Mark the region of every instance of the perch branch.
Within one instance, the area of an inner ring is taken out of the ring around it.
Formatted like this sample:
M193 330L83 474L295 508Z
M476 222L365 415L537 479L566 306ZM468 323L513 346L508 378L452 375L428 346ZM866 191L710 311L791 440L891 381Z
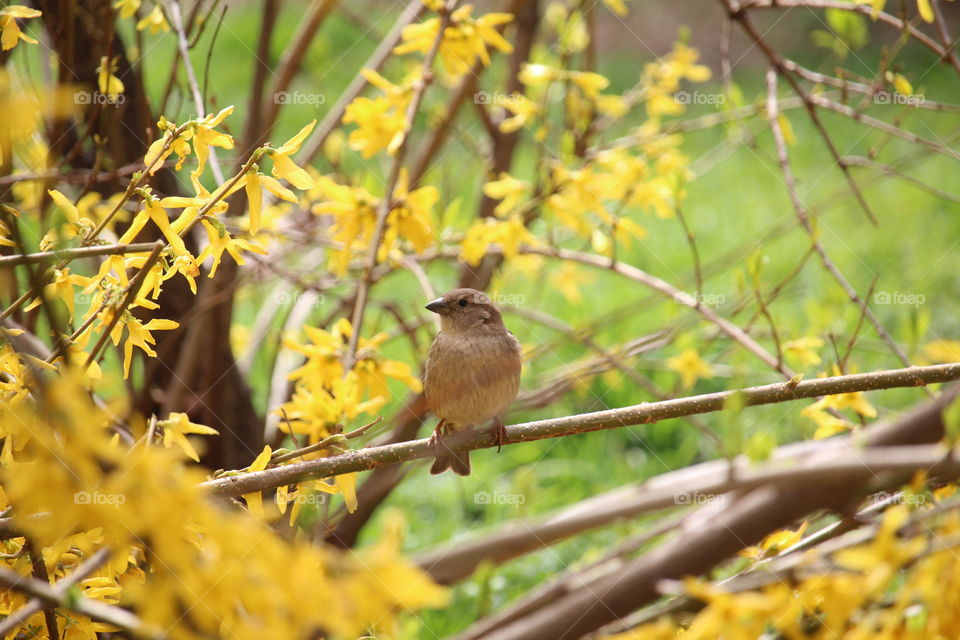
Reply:
M650 423L668 419L723 410L730 398L737 394L741 396L746 407L821 396L889 388L922 386L960 379L960 362L815 379L794 383L788 382L629 406L621 408L524 423L508 427L506 444L510 444L614 428ZM295 463L276 468L207 481L201 484L217 496L233 497L297 482L375 468L436 455L436 446L428 444L427 438L358 450L331 457ZM444 438L443 446L457 452L497 446L494 435L488 431L466 431Z

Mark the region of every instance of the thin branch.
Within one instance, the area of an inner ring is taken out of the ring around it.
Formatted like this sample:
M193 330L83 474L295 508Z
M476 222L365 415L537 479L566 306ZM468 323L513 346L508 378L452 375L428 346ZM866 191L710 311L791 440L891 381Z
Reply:
M926 183L890 165L878 162L869 158L860 156L845 156L844 159L850 166L855 166L868 167L877 170L885 175L897 177L938 198L955 203L960 203L960 194L944 190L932 185Z
M165 245L164 241L153 242L153 250L134 278L127 285L125 296L119 305L113 309L113 314L90 353L84 366L84 371L96 360L100 350L109 338L113 328L119 321L124 311L135 299L148 273L159 258Z
M431 47L424 59L422 75L414 87L413 94L405 115L401 141L395 152L383 197L380 202L376 223L369 246L365 268L357 286L351 323L352 328L347 351L343 365L345 371L350 371L356 362L356 354L366 310L368 296L372 283L379 252L386 231L387 219L394 205L395 193L409 145L410 135L424 94L433 77L432 67L441 45L447 27L451 20L451 14L457 4L457 0L449 0L440 11L440 19L437 34Z
M53 260L71 260L79 258L134 253L140 253L149 251L154 248L154 243L144 243L117 244L93 246L49 251L20 255L0 256L0 267L10 267L25 264L31 264L45 262Z
M934 40L908 22L882 11L876 12L871 5L851 3L844 0L748 0L740 5L745 9L768 9L775 8L788 9L794 7L836 9L858 13L868 16L876 16L878 21L889 25L899 31L906 31L914 38L942 58L946 57L946 51Z
M811 121L819 133L835 164L839 167L856 199L872 224L876 225L877 221L860 188L853 178L847 166L843 163L841 155L821 120L815 106L815 95L808 94L793 75L788 70L781 56L764 38L754 25L744 7L736 0L720 0L732 19L738 22L746 33L768 59L779 75L783 76L803 102Z
M103 547L92 554L70 574L55 584L52 590L62 597L74 586L85 579L108 560L110 553L109 548ZM19 627L44 606L44 601L39 598L34 598L21 608L13 612L0 622L0 638L6 638L9 633Z
M906 354L881 324L866 302L859 295L826 252L811 221L804 205L798 194L788 155L785 138L779 122L777 102L777 74L773 68L767 73L768 97L767 101L768 119L777 150L777 157L791 203L799 222L809 236L822 264L852 302L858 306L862 313L869 321L877 333L902 363L907 366L911 364Z
M845 393L902 387L914 387L960 379L960 363L954 363L806 380L795 384L787 382L650 403L644 403L621 408L523 423L507 427L506 444L510 444L628 426L653 423L662 420L723 410L731 397L738 394L746 406L780 403L792 400ZM424 438L400 443L362 449L322 459L301 462L281 467L208 481L201 484L217 496L232 497L298 482L380 467L436 455L437 449ZM455 452L472 450L497 446L493 432L472 430L455 434L444 439L444 446Z
M320 123L308 142L303 148L297 158L298 164L308 164L322 149L328 137L339 125L347 106L361 93L368 83L363 74L356 74L350 84L340 95L339 99ZM362 67L376 71L381 68L400 39L403 29L419 17L426 7L420 0L413 0L399 17L391 30Z
M679 304L690 307L699 313L726 335L740 344L771 368L779 372L786 378L792 378L795 374L789 367L779 361L739 327L730 322L696 299L666 282L631 265L613 261L607 257L570 250L538 247L523 247L520 252L549 256L601 268L606 268L635 281L639 282Z
M31 578L27 578L9 569L0 568L0 585L12 590L40 599L44 603L59 608L70 610L95 620L111 624L140 638L160 639L166 637L159 629L148 626L136 616L123 608L109 605L81 596L76 596L68 591L61 592L48 584Z
M177 41L180 52L180 57L187 75L188 84L191 90L198 118L202 118L206 116L203 98L190 57L189 45L182 21L179 0L172 0L169 7L172 18L173 26L177 35ZM224 178L215 148L209 146L209 162L214 176L218 184L223 183Z

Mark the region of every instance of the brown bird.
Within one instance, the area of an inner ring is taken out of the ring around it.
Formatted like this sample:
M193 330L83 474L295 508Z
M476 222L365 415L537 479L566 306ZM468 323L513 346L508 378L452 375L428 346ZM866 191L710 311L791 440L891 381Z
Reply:
M426 305L426 309L438 314L441 320L441 329L431 346L426 367L424 389L428 407L440 420L430 440L433 445L439 443L442 435L494 420L493 429L499 446L505 441L506 433L501 417L517 396L522 368L521 345L517 339L505 326L499 311L484 293L471 288L459 288L451 291ZM459 475L466 476L470 474L469 452L446 451L439 453L430 473L437 474L449 468Z

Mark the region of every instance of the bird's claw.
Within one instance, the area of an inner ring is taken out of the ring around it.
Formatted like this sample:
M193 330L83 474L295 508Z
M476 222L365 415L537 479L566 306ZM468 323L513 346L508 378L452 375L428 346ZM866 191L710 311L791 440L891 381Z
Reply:
M440 421L435 428L433 433L428 440L428 445L432 446L437 445L440 441L441 437L447 433L448 428L444 419Z
M507 434L505 426L499 418L495 418L492 430L497 446L497 452L499 453L503 444L507 443Z

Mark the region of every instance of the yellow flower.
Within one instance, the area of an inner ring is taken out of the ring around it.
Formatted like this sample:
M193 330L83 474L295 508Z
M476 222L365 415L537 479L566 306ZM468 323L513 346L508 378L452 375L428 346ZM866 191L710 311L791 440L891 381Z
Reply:
M817 354L816 350L822 347L824 343L823 340L817 337L805 337L790 341L784 343L782 348L785 355L796 359L800 364L804 368L820 364L822 361L821 357Z
M2 36L0 36L0 44L2 44L2 50L6 51L14 48L20 40L33 44L38 42L34 39L24 35L17 23L17 19L26 19L39 17L43 14L41 11L29 8L22 5L12 5L0 9L0 29L2 29Z
M936 363L949 363L960 362L960 342L949 340L937 340L924 345L923 349L923 353L929 361Z
M168 214L159 201L149 196L145 200L145 208L135 216L128 229L118 241L123 244L133 242L148 220L153 221L176 254L181 255L189 253L183 241L171 226Z
M290 159L290 155L297 152L304 141L316 124L316 119L305 126L292 138L286 142L277 150L269 154L274 163L272 174L277 178L283 178L287 180L295 187L302 190L309 189L314 186L314 180L310 175Z
M160 32L166 32L170 30L159 4L157 4L151 12L137 23L136 27L139 32L147 28L151 34L156 34Z
M248 511L256 517L262 520L265 516L263 508L262 496L259 491L251 494L246 494L242 496L246 502ZM270 445L266 445L262 451L246 470L250 472L262 471L266 468L271 458L272 452Z
M594 278L583 270L578 267L575 263L564 261L559 269L550 275L549 280L550 284L558 290L566 299L570 304L579 304L583 297L580 290L580 285L592 282Z
M431 210L439 198L439 193L435 186L427 186L408 192L408 179L406 170L402 170L394 195L394 206L388 214L387 222L388 226L383 247L384 252L388 251L397 236L405 238L413 244L415 250L419 253L433 244L433 234L431 222Z
M518 216L514 216L506 220L502 221L492 218L488 218L477 221L468 229L462 242L460 258L471 266L477 266L485 256L490 246L494 245L498 246L506 258L513 258L517 255L522 244L533 246L538 244L537 238L524 226L522 218Z
M496 215L502 217L511 212L523 198L530 186L528 182L511 177L507 172L501 172L497 180L484 183L483 192L486 196L502 201L493 209Z
M868 578L868 592L872 593L884 588L903 564L917 557L926 549L927 543L923 536L917 536L908 540L899 540L898 531L906 524L909 517L909 508L904 505L895 505L885 510L880 529L875 538L866 544L855 548L838 551L834 557L837 564L844 568L865 573Z
M209 427L190 421L187 413L171 413L167 419L158 422L158 426L163 429L163 445L168 448L176 444L192 461L199 462L199 456L187 437L187 434L210 435L218 435L218 431Z
M667 367L681 374L683 387L689 389L701 378L709 378L714 375L712 367L702 359L696 350L692 348L688 348L678 355L668 359L666 362Z
M124 92L125 88L122 82L115 74L118 67L118 58L109 58L105 56L100 58L100 63L97 69L98 75L98 87L100 93L113 98Z
M134 16L141 4L141 0L116 0L113 5L113 7L120 10L120 17L124 19Z
M346 273L354 248L359 249L368 244L376 225L379 200L363 188L341 185L331 178L325 176L317 179L315 191L318 199L323 198L310 208L315 215L329 215L333 217L333 223L330 230L331 237L344 247L339 250L331 250L332 263L331 267L337 274L342 275Z
M385 148L392 155L402 142L405 124L403 110L387 98L382 96L374 99L363 97L356 98L347 106L343 118L344 125L354 123L359 126L349 134L348 139L351 148L360 152L364 158L369 158Z
M212 256L214 260L208 277L214 277L221 260L224 250L230 255L238 265L246 264L240 251L249 251L261 254L266 254L266 250L243 239L234 239L223 225L216 221L204 219L202 223L207 232L209 243L197 257L196 264L202 264L207 258Z
M506 118L499 123L498 128L504 133L511 133L517 131L531 121L534 116L542 111L542 106L528 99L521 94L517 93L509 96L504 100L498 103L513 114L512 117Z
M215 127L219 126L226 117L232 114L235 107L231 106L226 107L216 114L209 114L194 125L193 147L197 157L198 165L191 175L196 179L203 173L209 153L209 147L213 146L229 150L234 147L234 140L230 135L215 130Z
M619 16L622 17L626 16L628 14L628 10L623 0L603 0L604 4L612 11Z
M151 357L156 357L156 352L149 346L156 343L150 332L156 330L170 330L178 327L179 323L166 319L152 319L143 325L136 317L125 310L123 319L116 324L111 334L111 338L115 346L119 345L123 330L127 330L127 338L123 345L124 359L124 378L128 378L132 358L133 346L138 347Z
M468 72L478 58L487 67L491 62L486 46L491 46L506 54L512 52L512 45L500 35L495 27L512 21L513 15L506 13L490 13L476 19L472 17L473 5L467 4L454 11L444 32L439 51L439 55L449 73L459 75ZM403 44L394 48L394 53L404 54L416 51L426 53L432 48L437 37L441 20L437 16L419 24L408 25L402 32Z
M72 320L75 308L75 298L74 285L85 286L91 282L91 278L76 274L71 274L69 268L65 268L61 270L55 270L53 277L50 283L44 286L44 298L52 300L58 298L64 302L68 309L70 319ZM41 304L41 298L37 298L26 307L25 310L33 309Z

